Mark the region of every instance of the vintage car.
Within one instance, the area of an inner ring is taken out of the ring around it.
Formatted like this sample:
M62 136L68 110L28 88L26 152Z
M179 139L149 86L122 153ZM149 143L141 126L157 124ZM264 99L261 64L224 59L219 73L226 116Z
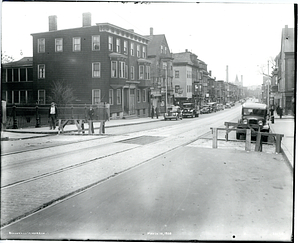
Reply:
M238 124L237 128L241 130L236 130L236 139L240 139L241 135L246 135L246 130L247 128L251 128L256 131L265 132L269 133L270 129L268 118L268 111L267 106L266 104L256 103L244 103L242 106L241 117L238 122ZM268 138L268 136L262 136L262 141L267 142ZM250 134L254 137L256 136L255 132L254 134Z
M219 111L220 110L224 110L224 105L222 104L217 104L217 110Z
M167 109L169 110L164 114L164 120L169 120L173 119L177 120L182 119L182 112L179 106L171 106L171 107Z
M195 103L183 103L183 109L182 114L183 118L190 117L194 118L195 117L199 117L200 111L200 110L199 106L194 104Z
M230 103L226 103L225 108L225 109L230 108L232 107Z
M202 114L206 114L210 113L210 107L207 105L206 105L202 106L202 108L200 109L200 113Z

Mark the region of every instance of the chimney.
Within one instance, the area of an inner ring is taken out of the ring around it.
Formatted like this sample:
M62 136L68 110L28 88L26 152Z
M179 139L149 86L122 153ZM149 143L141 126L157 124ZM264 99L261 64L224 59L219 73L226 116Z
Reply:
M210 69L209 74L210 78L212 73Z
M151 26L150 30L150 34L152 37L153 33L153 28Z
M57 16L55 15L51 16L49 16L49 31L56 31L57 29Z
M87 27L91 26L91 13L87 12L88 13L83 13L82 16L82 27Z
M188 49L185 49L185 52L188 52Z

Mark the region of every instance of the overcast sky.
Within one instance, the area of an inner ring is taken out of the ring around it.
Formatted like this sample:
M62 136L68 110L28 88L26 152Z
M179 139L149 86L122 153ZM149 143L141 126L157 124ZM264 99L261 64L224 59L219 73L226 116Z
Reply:
M226 66L229 66L229 81L233 83L237 74L240 80L243 74L244 86L262 84L262 76L259 72L261 66L265 66L265 73L267 73L267 61L275 57L280 52L281 44L281 33L286 24L294 29L294 5L290 3L282 4L275 3L270 4L222 3L155 3L141 4L113 2L104 3L98 2L67 2L61 3L55 2L2 2L2 52L11 56L16 60L22 58L21 53L25 56L32 56L32 38L30 34L48 31L48 16L57 15L58 29L76 28L82 26L82 13L89 11L92 15L92 25L107 22L126 29L133 29L137 33L143 35L150 35L150 27L154 28L154 34L165 34L170 50L174 53L183 52L187 49L197 55L199 59L208 64L208 70L212 70L212 76L219 80L226 80Z

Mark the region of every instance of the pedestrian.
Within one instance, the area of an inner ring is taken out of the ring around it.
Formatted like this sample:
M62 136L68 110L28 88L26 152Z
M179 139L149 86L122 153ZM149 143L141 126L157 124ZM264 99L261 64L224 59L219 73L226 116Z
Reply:
M151 113L151 117L153 120L154 114L154 107L152 105Z
M94 134L94 128L93 124L94 114L94 110L91 104L90 107L88 111L87 115L89 122L89 124L92 134Z
M107 121L109 120L108 109L105 104L104 102L104 118L103 122L100 122L100 130L102 134L105 134L105 125L106 121Z
M283 114L283 110L281 106L279 106L278 109L277 113L280 117L281 120Z
M157 120L158 119L159 113L158 105L155 109L156 115Z
M274 107L272 104L270 111L270 115L271 117L270 116L272 124L274 124Z
M58 107L56 107L54 102L52 102L51 105L50 110L49 108L48 116L50 124L50 130L52 130L52 127L54 131L56 127L57 112L58 114L57 108Z

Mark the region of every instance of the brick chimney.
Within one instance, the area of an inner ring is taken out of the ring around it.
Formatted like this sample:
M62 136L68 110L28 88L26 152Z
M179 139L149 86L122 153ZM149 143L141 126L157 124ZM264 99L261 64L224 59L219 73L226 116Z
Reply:
M88 13L83 13L82 16L82 27L87 27L91 26L91 13L87 12Z
M151 27L150 30L150 34L152 37L153 33L153 27Z
M49 21L49 31L56 31L57 29L57 16L55 15L51 16L48 17Z

